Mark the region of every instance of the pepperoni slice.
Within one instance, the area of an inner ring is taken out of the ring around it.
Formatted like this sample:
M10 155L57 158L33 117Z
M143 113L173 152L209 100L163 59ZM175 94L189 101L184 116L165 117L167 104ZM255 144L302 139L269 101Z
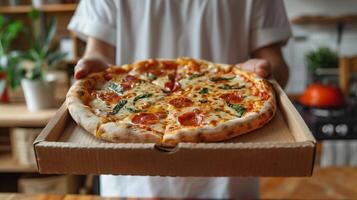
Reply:
M160 63L156 60L148 60L150 61L145 61L137 64L138 66L138 71L142 73L147 72L148 72L149 69L157 68L159 64Z
M103 100L104 101L112 103L120 102L119 101L121 98L117 93L113 92L106 92L104 93L105 92L99 94L99 98Z
M140 80L140 79L136 77L131 75L128 75L124 77L123 80L125 82L136 82Z
M132 119L132 123L137 124L149 125L157 123L159 121L159 117L156 115L152 113L142 113L135 115Z
M194 112L188 112L186 113L185 113L179 116L178 119L179 123L184 126L198 126L202 121L202 117L198 114Z
M117 74L121 74L126 72L127 71L123 69L118 67L113 67L115 68L110 68L109 72L110 71L112 73Z
M190 99L183 97L178 97L180 98L176 98L169 101L169 104L173 105L174 107L179 108L188 107L193 105L193 103Z
M124 90L128 90L132 88L132 85L131 84L123 83L119 85L121 85L121 86Z
M153 74L153 75L157 76L161 76L163 73L164 72L158 69L150 69L146 71L148 72L147 73Z
M171 70L177 69L177 63L174 61L164 61L162 62L164 66L162 67L165 69L173 69Z
M199 63L192 61L191 60L188 64L189 69L192 71L199 72L200 71L200 67Z
M219 97L225 100L227 102L232 104L236 104L241 102L242 100L240 96L236 93L227 93L223 94Z
M180 83L178 82L166 82L164 86L166 89L172 92L179 90L181 87Z

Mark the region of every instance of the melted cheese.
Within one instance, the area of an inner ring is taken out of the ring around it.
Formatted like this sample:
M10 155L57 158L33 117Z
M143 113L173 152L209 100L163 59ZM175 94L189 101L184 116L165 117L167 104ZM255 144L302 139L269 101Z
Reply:
M209 64L200 65L198 69L190 60L180 60L177 75L180 79L181 90L170 93L164 92L166 83L170 82L169 77L165 74L161 75L153 80L149 79L146 73L139 73L134 70L129 73L141 79L133 84L131 89L127 89L123 94L119 94L120 98L124 99L128 102L115 114L110 114L113 110L117 103L109 104L98 98L93 99L90 104L95 114L102 116L108 116L115 117L121 123L131 124L136 129L145 133L154 132L162 135L184 127L178 122L178 117L188 112L194 112L198 114L202 117L199 127L204 126L215 126L220 123L235 119L239 117L237 111L225 100L221 96L227 94L233 93L238 95L242 99L238 104L246 109L246 113L253 112L258 112L262 107L264 102L256 83L247 80L244 74L234 74L230 71L232 66L225 66L224 69L218 69L215 65ZM143 125L133 124L132 119L136 114L143 112L160 114L160 118L158 122L154 124ZM170 104L169 101L178 97L183 97L187 98L193 102L189 107L178 108ZM125 84L122 80L126 74L114 75L111 81L120 84ZM108 92L113 90L109 88L110 82L99 87L97 92ZM212 78L222 77L229 78L234 77L233 79L225 80L212 81ZM147 97L137 98L143 95Z

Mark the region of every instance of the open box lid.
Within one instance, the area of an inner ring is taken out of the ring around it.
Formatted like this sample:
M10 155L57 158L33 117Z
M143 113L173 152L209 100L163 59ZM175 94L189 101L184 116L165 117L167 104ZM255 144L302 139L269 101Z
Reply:
M224 142L212 143L181 143L173 149L161 149L150 143L111 143L96 139L73 121L65 105L63 105L34 142L38 168L40 173L97 174L144 175L177 176L311 176L313 168L316 142L303 120L279 85L274 83L277 96L278 107L275 117L264 127L249 133Z

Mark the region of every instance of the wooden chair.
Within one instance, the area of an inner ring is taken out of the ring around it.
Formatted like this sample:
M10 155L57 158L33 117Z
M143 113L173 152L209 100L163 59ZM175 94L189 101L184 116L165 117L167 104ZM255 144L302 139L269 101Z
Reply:
M339 63L339 84L340 88L345 96L347 97L349 96L351 80L351 76L353 72L357 72L357 56L352 56L354 57L341 57Z

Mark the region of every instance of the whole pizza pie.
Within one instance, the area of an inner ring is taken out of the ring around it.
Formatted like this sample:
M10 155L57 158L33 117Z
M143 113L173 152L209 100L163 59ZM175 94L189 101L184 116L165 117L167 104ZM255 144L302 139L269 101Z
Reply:
M202 60L197 60L190 58L179 58L175 60L150 59L127 65L110 67L105 71L91 74L87 77L76 82L69 90L66 101L69 111L74 120L86 130L101 139L113 142L134 142L155 143L165 146L174 146L181 142L210 142L226 140L248 132L261 127L273 117L276 109L276 102L272 86L268 81L252 73L244 71L233 65L217 64Z

